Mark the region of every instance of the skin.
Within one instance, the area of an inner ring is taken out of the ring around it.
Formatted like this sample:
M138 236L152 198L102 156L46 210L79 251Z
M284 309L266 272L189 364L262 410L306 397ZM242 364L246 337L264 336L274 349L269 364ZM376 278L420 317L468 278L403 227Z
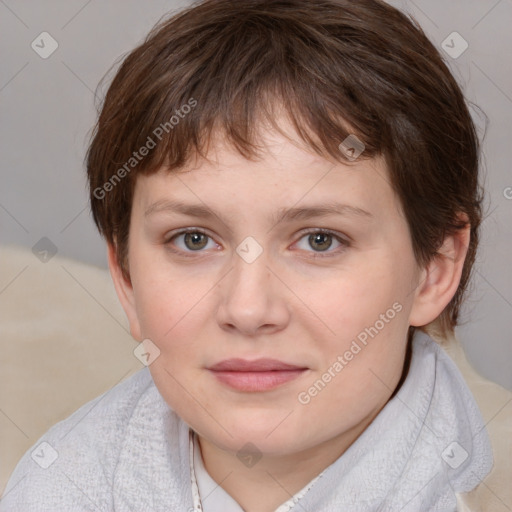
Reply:
M205 160L198 160L179 173L160 170L154 175L137 177L131 215L128 254L130 281L123 279L113 246L109 245L109 263L116 289L129 321L132 334L139 341L148 338L160 349L160 355L149 367L157 388L172 409L198 433L206 471L248 512L271 512L334 461L355 441L386 403L398 384L403 369L408 327L426 325L440 314L457 290L469 235L469 227L446 239L439 255L426 268L419 268L414 258L408 226L391 186L383 158L360 159L347 165L328 161L297 142L269 130L262 139L264 149L260 160L248 161L221 140L216 142ZM217 380L207 367L231 357L250 359L269 357L308 368L299 378L266 392L235 391ZM308 390L349 347L357 335L376 322L396 302L403 308L308 404L299 403L298 394ZM370 216L347 213L276 223L269 216L281 208L321 205L335 201L365 210ZM155 202L170 199L209 206L217 215L211 218L198 218L167 211L144 214ZM253 237L264 251L251 263L245 262L235 250L247 236ZM247 468L235 455L249 441L263 454L255 466ZM332 230L349 244L328 236L316 243L308 241L308 228ZM193 241L176 233L183 228L202 228L209 237Z

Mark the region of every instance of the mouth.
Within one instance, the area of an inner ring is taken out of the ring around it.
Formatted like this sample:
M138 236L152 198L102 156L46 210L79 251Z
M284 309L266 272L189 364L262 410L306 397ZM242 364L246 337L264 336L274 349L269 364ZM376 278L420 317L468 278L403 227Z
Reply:
M308 368L286 363L273 359L261 359L250 361L242 359L229 359L216 364L207 369L223 384L240 391L253 392L258 392L271 390L295 379L302 375Z

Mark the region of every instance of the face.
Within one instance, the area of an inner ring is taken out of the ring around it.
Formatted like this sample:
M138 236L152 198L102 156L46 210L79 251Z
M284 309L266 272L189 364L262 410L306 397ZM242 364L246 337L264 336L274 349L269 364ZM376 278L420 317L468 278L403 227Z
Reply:
M221 449L235 452L250 441L264 454L279 455L310 449L365 426L387 402L402 374L408 327L415 310L416 287L421 275L414 258L408 227L392 188L383 159L357 160L347 165L327 161L276 133L266 134L266 146L260 161L247 161L232 148L219 143L209 157L178 173L162 170L150 176L138 176L134 194L128 254L131 283L125 283L125 305L135 339L149 339L161 352L149 368L158 389L171 408L202 436ZM231 359L245 360L246 366L232 361L216 372L213 367ZM269 363L251 364L263 358L275 360Z

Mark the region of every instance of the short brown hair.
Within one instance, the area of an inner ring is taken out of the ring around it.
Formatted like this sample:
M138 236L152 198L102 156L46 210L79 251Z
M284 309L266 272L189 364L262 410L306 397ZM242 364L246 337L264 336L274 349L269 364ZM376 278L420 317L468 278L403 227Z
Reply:
M436 254L445 236L464 226L457 214L465 213L471 227L470 240L459 289L439 319L443 329L451 331L456 324L460 306L475 258L481 215L481 190L478 183L479 142L463 94L442 58L416 22L398 10L378 0L204 0L157 24L142 43L124 59L106 94L87 155L91 207L95 223L108 242L114 244L125 277L129 278L127 255L130 216L135 180L139 173L150 174L165 165L170 171L182 169L193 155L206 156L205 148L212 137L220 133L246 158L251 159L257 154L256 129L264 119L285 135L274 121L275 105L282 106L302 140L318 154L348 162L338 145L351 133L365 144L364 157L385 156L391 183L398 196L409 227L416 260L425 266ZM144 146L149 150L135 158L133 153Z

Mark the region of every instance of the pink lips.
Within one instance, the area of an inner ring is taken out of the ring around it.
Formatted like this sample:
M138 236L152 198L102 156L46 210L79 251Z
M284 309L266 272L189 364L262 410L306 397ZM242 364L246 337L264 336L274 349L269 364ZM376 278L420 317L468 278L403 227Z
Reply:
M219 381L231 387L241 391L249 391L253 392L269 390L295 379L308 369L307 368L289 364L273 359L264 358L251 361L240 359L231 359L220 362L208 368Z

